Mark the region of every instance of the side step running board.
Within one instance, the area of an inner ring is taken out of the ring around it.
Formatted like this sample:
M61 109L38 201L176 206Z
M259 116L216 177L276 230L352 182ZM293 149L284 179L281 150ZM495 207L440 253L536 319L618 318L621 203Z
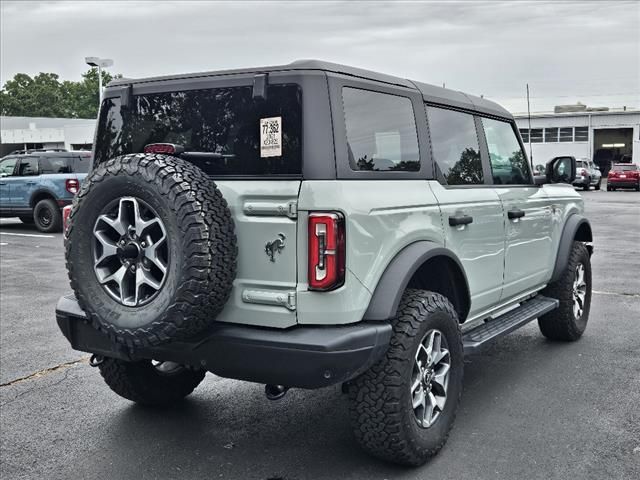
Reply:
M485 320L485 323L463 334L463 346L465 354L475 353L484 345L519 328L542 315L558 307L559 303L557 299L548 298L538 294L537 296L523 303L518 307L498 317Z

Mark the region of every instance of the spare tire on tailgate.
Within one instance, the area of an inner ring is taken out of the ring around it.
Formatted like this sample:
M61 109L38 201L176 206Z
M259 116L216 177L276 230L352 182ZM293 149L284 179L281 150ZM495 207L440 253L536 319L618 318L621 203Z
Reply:
M236 270L237 247L233 221L227 203L213 181L194 165L182 159L165 155L131 154L112 159L96 167L85 181L74 203L65 240L67 269L76 298L92 324L115 340L131 347L153 345L196 334L211 325L229 298Z

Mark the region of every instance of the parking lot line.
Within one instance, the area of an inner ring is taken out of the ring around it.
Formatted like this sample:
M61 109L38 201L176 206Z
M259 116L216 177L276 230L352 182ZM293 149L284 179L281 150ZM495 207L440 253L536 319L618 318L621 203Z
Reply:
M55 238L55 236L53 235L33 234L20 233L4 232L0 231L0 235L21 236L27 237L48 238Z

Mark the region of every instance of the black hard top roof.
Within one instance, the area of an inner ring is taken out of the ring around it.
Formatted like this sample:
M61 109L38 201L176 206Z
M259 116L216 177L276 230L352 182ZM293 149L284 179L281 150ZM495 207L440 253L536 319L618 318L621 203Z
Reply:
M165 76L136 79L123 78L112 81L109 86L116 86L172 80L191 79L201 77L227 75L250 74L297 70L317 70L342 74L381 82L419 90L423 95L425 101L460 108L511 119L512 114L496 103L482 98L457 91L381 73L325 61L309 59L311 60L298 60L286 65L247 68Z

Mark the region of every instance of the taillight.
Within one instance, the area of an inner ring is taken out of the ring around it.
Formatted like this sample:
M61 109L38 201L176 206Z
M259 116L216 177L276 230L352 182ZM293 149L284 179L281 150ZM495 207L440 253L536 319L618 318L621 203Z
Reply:
M164 154L171 155L176 155L184 152L184 147L180 145L167 143L155 143L153 144L149 144L144 147L144 153Z
M65 187L68 192L74 195L78 193L80 184L78 180L76 179L67 179L65 183Z
M69 225L69 221L72 208L72 205L68 205L64 207L63 207L62 211L63 229L63 233L66 235L67 230Z
M584 176L588 175L587 174L587 171L584 169L581 170L581 175Z
M308 227L308 284L310 290L328 291L344 285L345 271L345 228L344 217L338 213L323 213L318 212L309 214Z

